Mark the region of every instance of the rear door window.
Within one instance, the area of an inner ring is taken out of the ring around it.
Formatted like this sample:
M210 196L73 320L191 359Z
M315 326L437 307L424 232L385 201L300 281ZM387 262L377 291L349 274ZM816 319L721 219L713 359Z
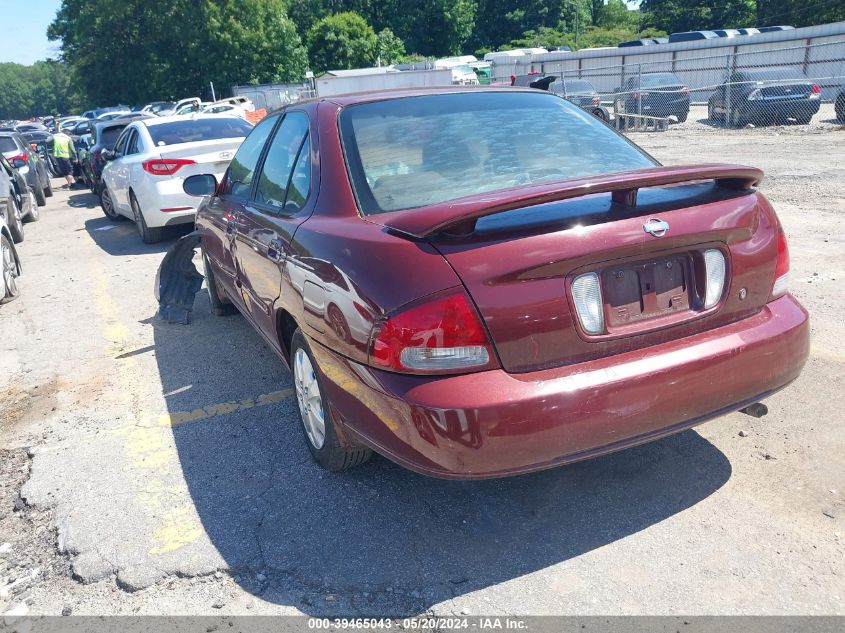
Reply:
M301 208L301 204L295 200L296 196L291 198L291 204L286 208L286 200L288 196L288 188L294 168L297 164L300 153L306 144L308 133L308 116L301 112L291 112L285 116L270 145L259 177L254 198L255 203L266 207L273 212L284 213L294 213Z
M18 148L13 138L11 137L0 137L0 152L9 152L16 151Z

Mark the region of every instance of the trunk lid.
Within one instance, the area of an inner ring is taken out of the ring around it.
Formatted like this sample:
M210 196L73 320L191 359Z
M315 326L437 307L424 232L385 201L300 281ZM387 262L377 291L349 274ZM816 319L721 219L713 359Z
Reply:
M195 164L186 164L177 171L178 178L185 178L194 174L212 173L219 179L225 171L244 138L225 139L193 142L160 147L160 154L163 159L186 159L195 161Z
M495 213L476 212L471 228L459 212L452 224L434 231L414 228L441 252L459 276L482 315L504 368L510 372L524 372L577 363L687 336L755 314L767 302L771 289L777 253L777 223L765 199L747 186L761 178L760 172L713 171L709 173L733 173L734 178L701 181L708 168L685 180L673 168L657 168L651 171L657 186L631 189L633 183L649 181L636 173L626 183L624 178L597 177L580 191L606 190L567 198L558 183L558 200L514 207ZM571 286L574 277L594 272L600 280L605 331L590 336L579 327ZM725 257L727 270L722 298L713 308L703 309L705 274L704 251L717 248ZM667 233L655 237L644 228L656 219L669 226ZM406 228L415 212L409 212ZM451 207L473 206L452 203Z

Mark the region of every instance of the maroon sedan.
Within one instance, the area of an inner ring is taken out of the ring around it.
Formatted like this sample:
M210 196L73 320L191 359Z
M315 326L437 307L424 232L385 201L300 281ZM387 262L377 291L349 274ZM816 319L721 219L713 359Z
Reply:
M758 402L797 378L809 352L808 313L787 291L788 255L785 237L773 208L755 187L763 175L757 169L732 165L664 167L624 137L564 99L528 88L423 90L344 96L293 104L264 118L243 142L221 183L206 175L185 180L186 192L207 196L196 217L208 291L215 312L240 311L292 369L305 438L316 462L333 471L355 466L377 452L417 472L439 477L482 478L529 472L599 455L659 438Z

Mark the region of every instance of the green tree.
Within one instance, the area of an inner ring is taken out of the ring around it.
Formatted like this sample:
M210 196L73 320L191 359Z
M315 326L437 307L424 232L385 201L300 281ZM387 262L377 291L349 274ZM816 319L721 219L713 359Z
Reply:
M406 55L405 47L403 41L394 34L392 30L388 28L383 28L377 35L377 45L376 54L377 60L383 65L387 65L397 63L405 59Z
M352 12L345 12L327 16L315 22L309 31L307 38L310 61L315 72L320 73L333 69L347 69L370 66L375 62L377 47L377 37L373 29L359 14Z
M650 26L670 33L694 30L705 30L717 28L733 28L755 24L755 0L735 0L731 2L721 2L715 3L710 0L642 0L640 8L643 14L642 19L643 26Z
M103 105L117 102L138 103L156 99L208 94L208 84L213 81L222 90L234 83L281 81L301 78L307 65L307 55L291 21L285 13L283 0L63 0L60 10L48 30L48 38L61 41L63 56L90 102Z
M460 54L467 43L475 25L476 4L474 0L397 0L394 10L395 19L393 24L388 25L405 43L407 49L426 56L442 56Z

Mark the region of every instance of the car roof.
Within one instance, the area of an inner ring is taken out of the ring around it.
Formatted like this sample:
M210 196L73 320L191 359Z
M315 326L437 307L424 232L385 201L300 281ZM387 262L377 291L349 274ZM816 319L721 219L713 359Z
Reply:
M139 119L134 119L128 123L142 123L149 127L156 126L164 123L173 122L182 122L194 120L220 119L229 121L235 118L230 115L201 113L193 115L185 115L179 116L175 115L163 117L154 117Z
M291 106L295 106L307 102L330 102L344 107L361 103L431 95L440 95L470 93L513 92L542 92L528 87L506 86L463 86L455 85L450 86L403 88L375 91L370 91L331 96L321 97L294 102Z

